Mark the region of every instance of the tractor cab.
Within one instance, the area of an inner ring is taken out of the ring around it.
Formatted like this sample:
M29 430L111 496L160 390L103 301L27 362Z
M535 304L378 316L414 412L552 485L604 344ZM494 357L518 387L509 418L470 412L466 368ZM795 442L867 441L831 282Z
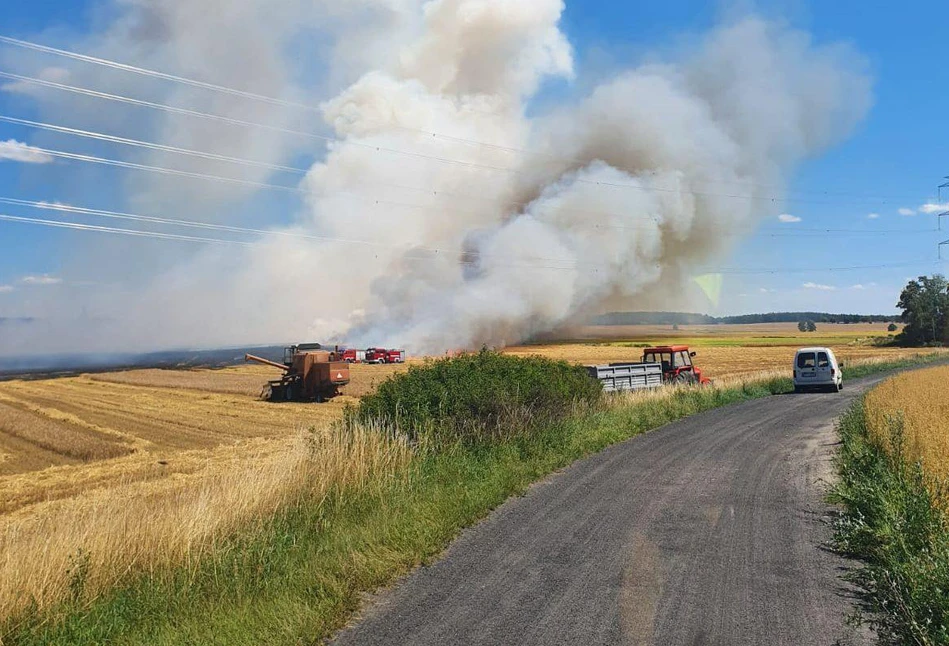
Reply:
M690 351L688 345L672 345L668 346L660 346L644 349L642 363L658 363L662 365L663 381L673 383L684 384L709 383L708 379L703 377L701 370L693 364L692 359L697 353Z

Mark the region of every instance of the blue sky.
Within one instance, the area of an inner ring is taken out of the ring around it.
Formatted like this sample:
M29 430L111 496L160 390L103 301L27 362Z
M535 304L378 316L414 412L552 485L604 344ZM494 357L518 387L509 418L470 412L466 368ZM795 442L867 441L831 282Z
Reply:
M935 264L938 243L949 236L934 232L936 216L919 212L920 205L936 200L936 187L949 171L949 158L946 154L945 103L949 97L944 40L946 4L935 0L919 0L894 7L891 3L842 0L831 2L793 2L789 0L756 8L811 33L817 42L848 42L867 59L874 82L874 106L855 134L820 158L806 163L791 183L789 200L775 209L789 216L784 223L772 214L755 236L741 243L725 266L736 269L791 268L808 270L794 273L739 273L725 275L722 302L707 309L722 313L803 309L892 313L900 290L910 276L947 270ZM725 10L707 1L634 2L589 0L568 3L562 26L576 49L581 76L596 76L599 70L636 62L649 53L688 45L689 33L700 33L715 24ZM0 317L30 313L4 303L3 290L43 290L43 275L79 284L88 277L62 275L71 242L76 236L98 235L0 222ZM45 30L63 28L82 34L94 21L97 6L90 0L50 0L5 3L0 34L32 39ZM0 196L52 200L69 187L70 171L0 160ZM0 92L0 114L31 118L31 106L23 98ZM28 130L0 123L0 140L34 141ZM884 235L841 233L798 236L808 228L892 232ZM830 272L825 268L909 263L913 266ZM108 190L104 190L100 207L108 208ZM901 208L915 212L902 216Z

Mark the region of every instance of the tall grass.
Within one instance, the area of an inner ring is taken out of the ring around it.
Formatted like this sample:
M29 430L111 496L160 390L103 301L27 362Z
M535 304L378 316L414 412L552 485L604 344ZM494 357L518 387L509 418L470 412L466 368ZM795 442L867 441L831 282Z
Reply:
M276 513L305 499L308 504L321 504L331 492L355 493L377 479L401 470L412 456L405 440L381 433L374 427L333 427L303 431L286 447L275 452L246 456L239 466L212 471L199 480L165 486L135 486L47 504L27 515L12 515L0 524L0 617L15 618L47 611L64 601L88 602L136 574L155 574L171 566L194 569L225 539L239 530L250 531L267 523Z
M894 385L924 382L933 376L920 372L897 376L856 403L838 425L842 441L837 461L840 478L832 497L844 505L844 514L836 524L835 539L838 549L865 562L852 576L861 589L866 604L861 619L871 624L885 643L929 645L949 644L949 519L941 502L947 501L945 481L927 472L914 447L921 438L929 437L928 427L913 429L918 416L886 413L898 406L907 411L928 408L925 389L904 391ZM942 397L949 395L949 384L942 381ZM948 428L943 419L942 435Z

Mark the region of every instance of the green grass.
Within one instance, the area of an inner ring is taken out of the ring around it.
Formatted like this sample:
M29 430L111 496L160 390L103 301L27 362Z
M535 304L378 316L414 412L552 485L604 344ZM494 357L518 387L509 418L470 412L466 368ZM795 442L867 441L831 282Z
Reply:
M862 592L865 609L854 618L873 625L883 643L931 645L949 644L949 517L935 502L933 483L928 482L919 464L908 464L901 453L902 429L899 420L894 420L891 430L891 445L898 448L891 456L870 440L864 417L864 403L861 399L841 420L839 426L842 443L837 460L840 478L831 498L843 505L845 512L836 525L835 544L843 553L862 559L863 565L851 576Z
M783 378L730 389L696 388L678 390L669 397L640 401L631 405L587 409L537 429L495 441L444 443L422 453L406 473L384 479L358 494L339 492L322 503L303 501L253 533L230 540L196 566L142 576L93 602L72 601L42 616L34 616L0 628L3 644L307 644L320 642L344 624L360 604L362 594L388 584L420 564L435 560L459 531L482 518L508 498L524 492L530 484L586 455L686 416L728 404L791 391L791 379ZM847 371L849 377L917 363L904 361Z

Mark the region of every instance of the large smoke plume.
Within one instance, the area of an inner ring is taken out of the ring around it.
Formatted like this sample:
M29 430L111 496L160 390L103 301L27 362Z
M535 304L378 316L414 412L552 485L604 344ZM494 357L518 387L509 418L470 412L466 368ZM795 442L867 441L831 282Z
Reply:
M677 290L690 277L723 260L739 236L752 232L799 163L847 136L869 108L871 86L858 57L844 47L814 45L806 34L755 16L734 20L693 39L687 50L602 78L585 96L576 96L574 52L560 26L561 0L365 0L343 11L317 2L297 2L256 45L255 65L219 78L213 62L201 77L295 99L323 96L321 125L267 106L248 116L240 98L219 96L201 108L254 120L279 118L281 124L326 129L337 137L303 179L304 203L287 231L325 237L269 239L248 250L208 249L162 269L149 265L157 277L85 297L99 317L117 324L110 337L161 344L209 345L300 338L398 346L417 352L511 343L576 322L609 306L656 307L655 293ZM237 138L195 127L181 131L165 120L148 131L176 145L281 163L306 151L310 142L254 137ZM184 211L219 220L235 195L169 189L168 180L138 179L129 188L128 202L157 214ZM301 27L332 11L332 45L311 54L331 70L319 79L287 73L286 47L299 40ZM182 24L168 24L167 15L182 17L180 7L218 3L165 0L142 33L162 35L160 60L180 72ZM264 0L243 0L239 29L253 41ZM101 325L76 338L89 345L103 333Z

